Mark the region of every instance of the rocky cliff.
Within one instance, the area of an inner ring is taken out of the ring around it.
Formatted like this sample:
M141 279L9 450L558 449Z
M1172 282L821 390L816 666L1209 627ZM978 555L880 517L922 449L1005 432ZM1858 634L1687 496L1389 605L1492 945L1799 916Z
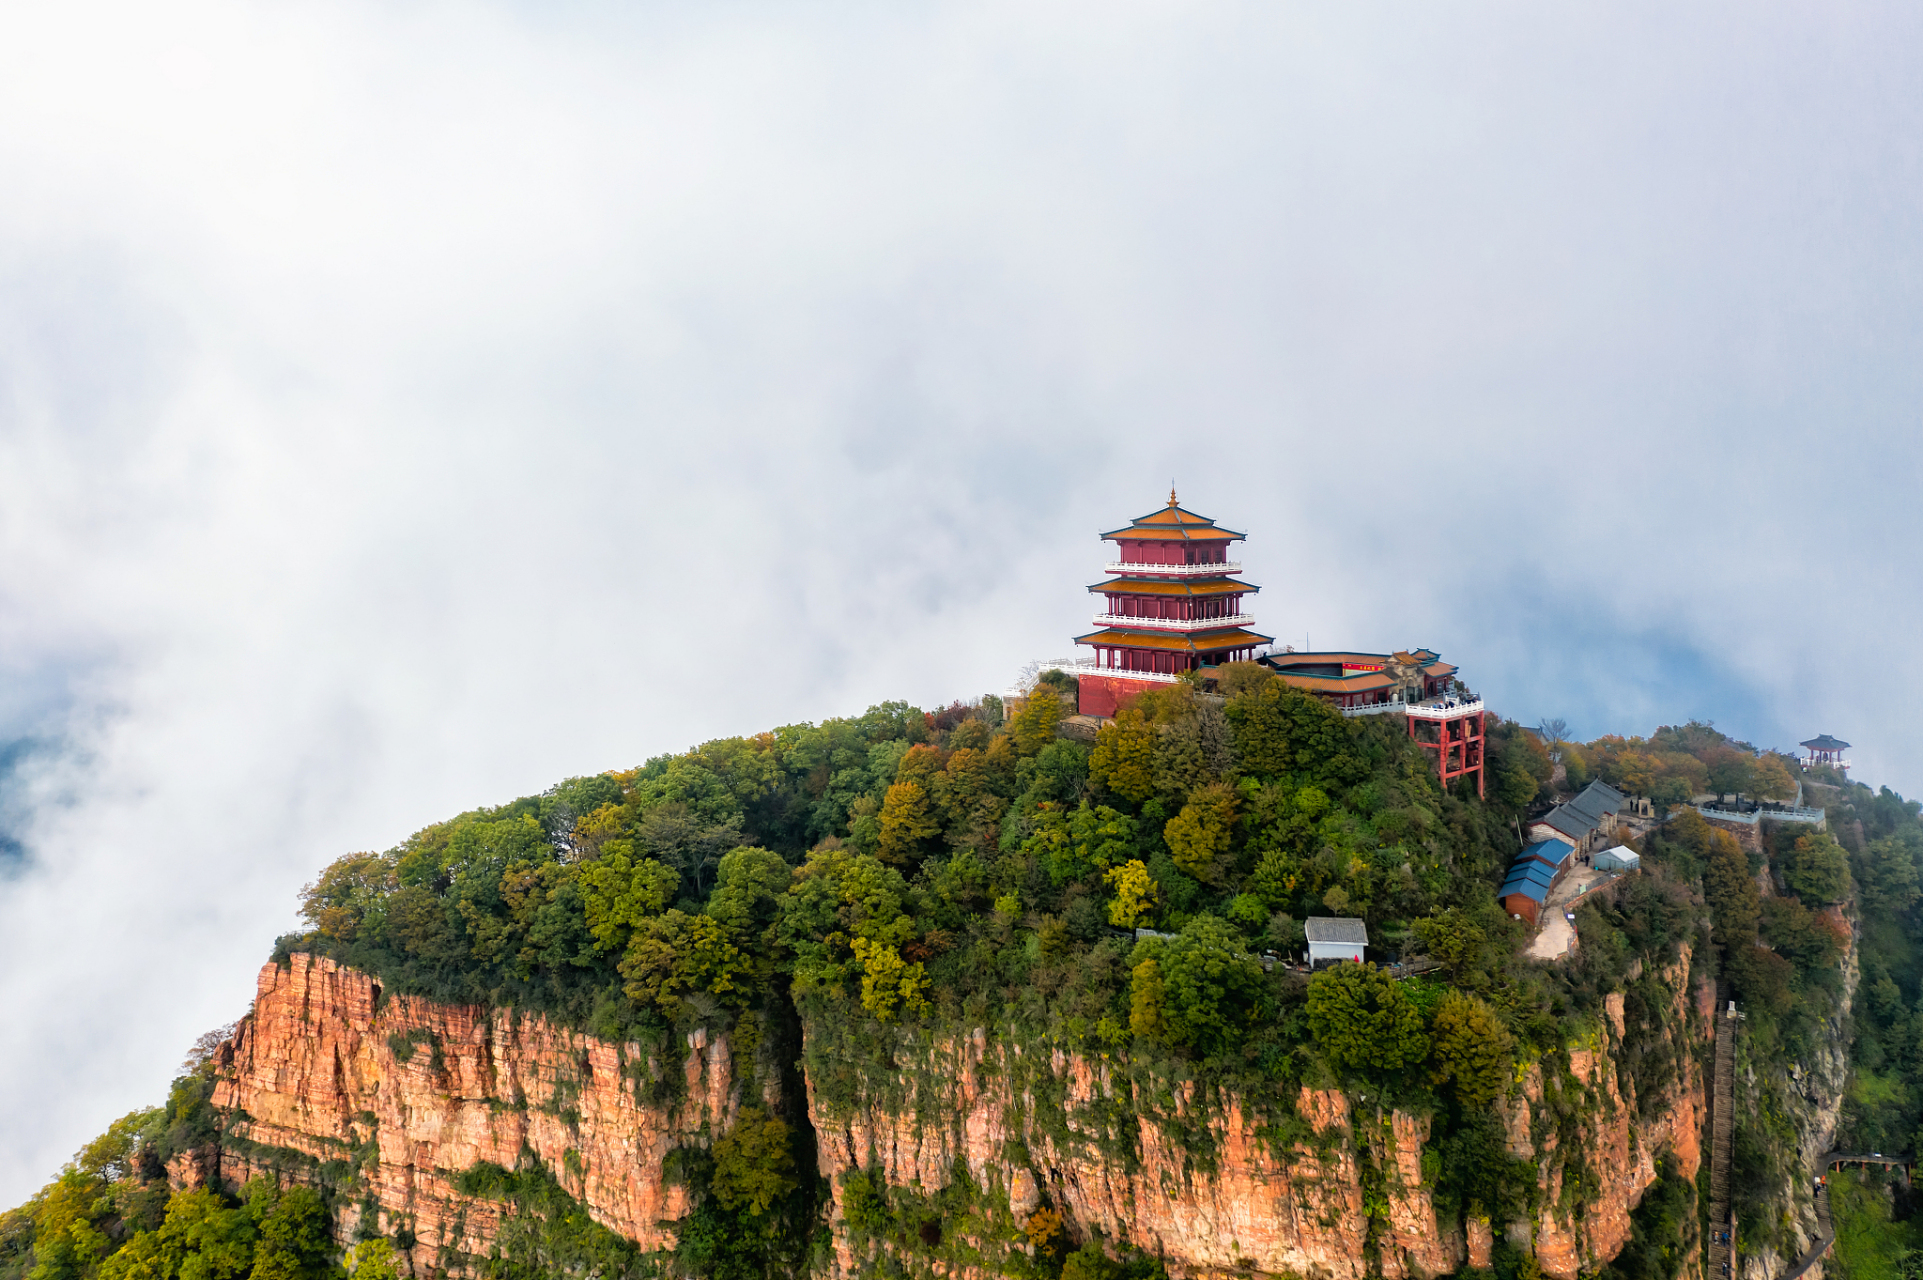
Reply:
M650 1251L673 1245L672 1223L689 1209L685 1191L663 1178L667 1155L678 1146L701 1145L727 1128L743 1094L727 1040L697 1032L685 1042L685 1056L666 1063L637 1044L608 1043L557 1028L540 1017L384 995L376 980L322 958L295 955L286 969L270 964L261 971L253 1010L218 1053L215 1104L229 1114L230 1132L219 1147L199 1153L172 1171L176 1182L214 1180L234 1188L257 1174L327 1183L352 1193L341 1197L340 1235L347 1239L371 1207L382 1233L401 1235L417 1275L469 1255L486 1255L499 1223L496 1205L457 1192L454 1178L484 1161L512 1169L530 1152L603 1224Z
M1326 1277L1433 1276L1487 1261L1496 1233L1537 1254L1549 1274L1568 1278L1615 1255L1629 1236L1631 1214L1667 1149L1693 1179L1705 1107L1696 1047L1705 1020L1690 992L1688 954L1659 976L1673 1067L1640 1099L1624 1064L1624 998L1614 995L1590 1038L1524 1068L1503 1111L1511 1154L1536 1166L1534 1208L1514 1221L1461 1220L1451 1201L1439 1217L1429 1119L1334 1089L1307 1088L1265 1109L1233 1095L1179 1084L1160 1091L1103 1059L1029 1048L985 1028L933 1038L902 1034L885 1089L803 1086L821 1168L832 1190L833 1245L821 1265L836 1276L863 1275L883 1252L909 1274L990 1275L1033 1268L1026 1230L1042 1209L1070 1240L1101 1239L1161 1256L1178 1277L1234 1271ZM666 1051L600 1041L525 1015L385 995L371 977L299 955L262 971L255 1008L219 1053L215 1101L229 1116L229 1137L174 1170L177 1181L215 1180L234 1187L257 1174L328 1183L337 1191L343 1240L372 1212L379 1230L400 1237L417 1276L487 1254L500 1223L498 1206L459 1191L460 1175L478 1165L538 1161L604 1225L651 1251L671 1248L689 1196L665 1171L676 1148L705 1147L728 1128L744 1099L780 1107L781 1073L767 1064L739 1066L726 1038L697 1031Z

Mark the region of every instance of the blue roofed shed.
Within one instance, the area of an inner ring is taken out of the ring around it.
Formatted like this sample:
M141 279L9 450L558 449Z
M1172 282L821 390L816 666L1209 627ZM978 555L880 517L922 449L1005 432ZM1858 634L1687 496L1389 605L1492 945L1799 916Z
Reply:
M1532 859L1553 868L1559 868L1567 857L1575 850L1571 843L1557 839L1545 839L1524 849L1518 857L1518 862Z

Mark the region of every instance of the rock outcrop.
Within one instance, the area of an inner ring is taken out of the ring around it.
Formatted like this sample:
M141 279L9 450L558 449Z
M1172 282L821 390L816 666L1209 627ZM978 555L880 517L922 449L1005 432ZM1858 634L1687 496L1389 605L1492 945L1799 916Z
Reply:
M650 1250L673 1246L672 1223L689 1209L685 1191L663 1181L664 1158L677 1146L705 1145L731 1121L740 1093L727 1040L694 1034L680 1062L651 1062L641 1045L609 1043L555 1027L542 1017L383 995L376 980L323 958L295 955L287 969L269 963L259 977L254 1009L218 1053L215 1104L230 1116L231 1137L172 1172L177 1183L214 1179L233 1188L257 1174L316 1177L331 1162L354 1165L353 1179L379 1209L381 1231L413 1233L412 1262L421 1275L452 1254L485 1255L498 1223L498 1207L456 1191L453 1178L483 1161L513 1169L529 1151L603 1224ZM646 1102L643 1086L668 1070L680 1073L667 1104ZM347 1203L339 1228L344 1239L358 1223L359 1204Z

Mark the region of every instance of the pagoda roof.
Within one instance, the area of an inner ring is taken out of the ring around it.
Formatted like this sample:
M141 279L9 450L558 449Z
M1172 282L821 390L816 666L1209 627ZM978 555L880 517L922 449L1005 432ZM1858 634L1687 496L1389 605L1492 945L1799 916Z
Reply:
M1260 587L1228 577L1206 577L1200 579L1118 578L1088 586L1089 592L1102 593L1183 596L1210 596L1246 592L1258 592Z
M1821 751L1835 751L1849 748L1852 744L1837 739L1825 733L1814 739L1798 744L1806 748Z
M1213 520L1178 506L1175 493L1171 490L1169 501L1165 507L1135 519L1130 525L1102 534L1103 540L1172 540L1218 542L1245 539L1245 534L1216 526Z
M1392 687L1396 684L1394 678L1381 671L1359 671L1349 675L1335 676L1307 675L1284 671L1276 675L1291 687L1309 691L1335 692L1345 694L1371 692Z
M1399 651L1394 654L1371 653L1356 651L1295 651L1266 655L1264 662L1280 669L1290 666L1312 665L1326 665L1333 663L1371 664L1386 667L1392 663L1411 663L1421 665L1427 674L1448 674L1458 669L1452 665L1440 662L1438 654L1426 648L1413 651Z
M1248 646L1269 643L1273 638L1237 627L1199 633L1185 633L1155 630L1137 630L1112 627L1076 638L1076 644L1105 645L1119 647L1187 652L1207 652L1225 648Z

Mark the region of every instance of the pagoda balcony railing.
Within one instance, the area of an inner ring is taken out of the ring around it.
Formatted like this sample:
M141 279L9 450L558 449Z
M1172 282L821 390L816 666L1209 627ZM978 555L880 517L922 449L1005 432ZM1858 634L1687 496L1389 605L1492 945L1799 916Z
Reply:
M1197 631L1249 626L1254 624L1253 615L1241 614L1215 618L1177 619L1104 614L1097 614L1092 618L1096 626L1177 631Z
M1401 713L1415 719L1445 721L1483 712L1486 706L1481 699L1434 699L1415 703L1397 700L1339 709L1344 716L1353 717L1382 714Z
M1113 575L1127 575L1148 574L1168 576L1211 576L1239 573L1243 570L1241 562L1228 562L1197 564L1115 562L1104 565L1104 572Z

